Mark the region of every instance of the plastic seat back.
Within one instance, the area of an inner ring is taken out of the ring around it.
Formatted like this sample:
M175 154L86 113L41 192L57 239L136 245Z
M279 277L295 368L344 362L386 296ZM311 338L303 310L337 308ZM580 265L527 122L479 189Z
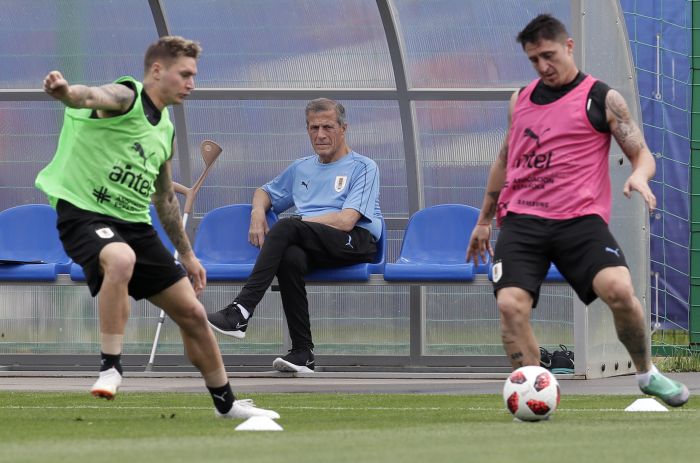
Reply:
M476 272L472 262L466 262L466 253L471 233L477 222L479 210L471 206L456 204L445 204L428 207L413 214L407 226L402 243L399 259L395 263L386 265L385 279L389 281L472 281Z
M199 226L193 247L195 253L207 271L207 278L211 280L245 280L250 273L259 253L259 249L248 242L248 236L250 221L250 216L252 208L250 204L236 204L221 207L208 212L203 218ZM272 226L277 220L276 214L268 210L267 217L268 225Z
M57 216L55 211L51 206L43 204L28 204L10 208L0 213L0 275L0 279L7 280L55 280L58 273L67 273L70 266L71 260L66 254L60 241L56 225Z
M455 204L445 204L429 207L415 213L411 218L407 227L402 244L399 260L416 263L464 264L470 236L479 216L479 210L471 206Z

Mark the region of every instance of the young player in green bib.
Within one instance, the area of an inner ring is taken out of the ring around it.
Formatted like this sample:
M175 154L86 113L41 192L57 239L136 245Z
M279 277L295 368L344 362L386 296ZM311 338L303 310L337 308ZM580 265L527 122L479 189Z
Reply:
M190 360L200 371L214 402L216 416L228 418L247 418L253 416L280 417L276 412L255 407L249 400L235 400L215 338L207 323L206 311L196 297L206 286L206 272L193 252L183 227L171 175L174 130L166 106L182 103L193 89L201 47L196 42L173 36L166 36L151 45L145 55L143 84L130 77L123 77L110 84L98 87L69 84L59 71L51 71L44 80L44 90L67 107L56 153L52 161L37 175L36 186L46 194L58 213L57 227L66 252L83 270L92 295L97 297L100 322L101 364L99 377L90 391L97 397L114 399L122 380L121 356L124 332L130 309L129 295L138 300L145 298L164 310L180 327L186 352ZM152 200L166 233L179 253L179 263L175 262L151 225L149 207Z

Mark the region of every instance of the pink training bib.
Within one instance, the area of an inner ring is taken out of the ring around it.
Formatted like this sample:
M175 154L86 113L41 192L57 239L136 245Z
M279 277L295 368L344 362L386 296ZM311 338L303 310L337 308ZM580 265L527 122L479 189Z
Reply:
M611 137L609 133L598 132L591 124L586 113L589 92L596 79L586 76L581 83L563 97L550 104L538 105L531 102L530 97L539 80L532 81L518 96L512 116L512 121L508 142L508 156L506 182L500 194L497 215L499 225L508 212L533 215L553 219L568 219L591 214L598 214L608 223L610 218L611 194L608 160Z

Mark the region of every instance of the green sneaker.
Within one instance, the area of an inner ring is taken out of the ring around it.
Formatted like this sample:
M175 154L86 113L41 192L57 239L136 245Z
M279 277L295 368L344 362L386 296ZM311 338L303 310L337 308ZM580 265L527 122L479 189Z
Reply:
M668 405L674 407L679 407L685 404L689 398L689 389L683 384L669 378L656 371L652 376L648 385L640 388L643 393L660 398Z

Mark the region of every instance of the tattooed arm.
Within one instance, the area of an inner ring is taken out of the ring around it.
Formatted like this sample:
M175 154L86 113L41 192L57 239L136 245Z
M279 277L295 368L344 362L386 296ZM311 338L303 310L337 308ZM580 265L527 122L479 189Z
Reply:
M199 295L206 285L206 272L194 254L184 228L180 214L180 207L173 186L171 170L171 161L167 161L161 166L160 171L155 183L156 190L152 197L160 221L169 238L178 252L178 260L183 264L192 280L195 291Z
M51 71L45 78L43 82L43 88L45 92L65 105L72 108L86 108L101 111L100 117L107 117L125 113L130 107L135 97L135 91L124 85L113 83L98 87L90 87L83 85L70 85L59 71Z
M655 175L655 161L647 146L642 133L637 124L633 121L628 107L623 97L615 90L610 90L605 98L606 108L606 115L612 134L624 153L630 161L632 166L632 173L625 183L622 191L629 199L632 191L638 191L649 206L650 211L656 208L656 199L649 186L648 181Z
M486 252L493 256L493 250L490 243L491 223L497 211L498 200L506 179L506 172L508 156L508 142L513 110L519 92L515 91L511 97L508 114L508 127L498 155L496 159L492 164L490 169L486 187L486 192L483 201L477 224L472 232L466 258L467 261L473 260L476 266L480 257L483 263L486 261Z

